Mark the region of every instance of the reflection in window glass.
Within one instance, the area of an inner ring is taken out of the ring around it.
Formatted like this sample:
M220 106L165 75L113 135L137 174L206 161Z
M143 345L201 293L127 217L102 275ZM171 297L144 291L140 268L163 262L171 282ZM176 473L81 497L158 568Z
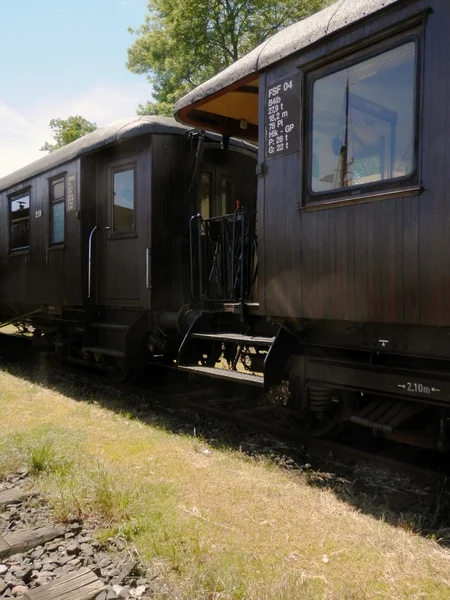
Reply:
M51 244L60 244L64 242L65 226L65 179L63 178L51 182L51 230Z
M64 243L64 219L65 215L64 206L64 202L59 202L52 205L52 244Z
M201 176L201 188L200 211L201 217L204 219L208 219L210 216L211 196L212 184L212 178L210 173L203 172Z
M10 199L10 249L13 250L25 248L29 247L30 196L27 194L22 196Z
M223 215L234 212L235 208L234 203L234 182L233 178L227 177L222 176L220 180L220 185L221 213L219 214Z
M312 180L312 192L325 192L346 187L357 186L404 177L411 174L414 167L416 60L416 43L411 42L315 81L313 92Z
M113 192L114 196L113 203L113 227L115 233L133 232L134 228L134 169L114 173L114 179Z
M65 192L64 187L64 179L53 182L52 183L52 194L53 200L64 198Z

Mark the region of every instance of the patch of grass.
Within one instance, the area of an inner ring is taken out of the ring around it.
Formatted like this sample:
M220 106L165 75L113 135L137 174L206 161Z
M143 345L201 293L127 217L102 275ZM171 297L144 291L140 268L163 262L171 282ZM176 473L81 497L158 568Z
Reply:
M90 474L90 480L92 487L92 505L97 514L109 521L116 521L122 519L127 518L131 510L133 494L127 486L123 486L121 481L116 477L112 473L102 461L97 461L94 469Z
M82 392L90 402L82 402L74 384L61 383L62 394L0 371L0 476L25 464L35 471L38 484L50 500L61 521L74 516L92 518L103 522L104 538L116 536L135 544L142 556L158 568L177 593L165 595L182 600L359 600L363 598L425 598L444 600L450 596L450 552L432 540L422 538L410 526L394 527L382 520L360 512L340 499L328 488L320 489L312 484L318 474L308 468L306 473L284 471L263 458L254 459L226 448L214 448L201 438L177 435L163 429L158 418L148 424L131 417L121 398L108 398L108 405L115 407L116 413L103 408L101 393Z
M16 471L25 465L25 460L23 450L23 436L17 433L13 433L0 437L0 479L4 479L8 475Z
M71 470L72 460L69 453L71 449L65 440L61 438L61 431L38 427L33 427L27 432L8 434L0 438L0 477L4 477L22 467L27 468L31 474L35 475L58 472L62 474Z
M41 443L37 444L30 448L29 461L30 470L32 474L36 474L44 472L49 472L57 468L57 461L56 450L54 444L51 440L45 440Z

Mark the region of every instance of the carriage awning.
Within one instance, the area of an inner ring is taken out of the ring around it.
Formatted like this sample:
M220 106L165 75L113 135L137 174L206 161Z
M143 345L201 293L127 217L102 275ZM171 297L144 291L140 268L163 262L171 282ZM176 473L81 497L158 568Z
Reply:
M279 32L238 61L179 100L175 107L177 120L195 127L252 140L258 140L258 74L277 62L326 37L364 18L369 18L378 11L403 0L339 0L327 8Z

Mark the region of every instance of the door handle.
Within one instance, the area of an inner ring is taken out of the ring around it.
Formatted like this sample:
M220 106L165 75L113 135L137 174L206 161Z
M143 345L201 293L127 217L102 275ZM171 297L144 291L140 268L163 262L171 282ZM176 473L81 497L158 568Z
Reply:
M97 226L97 225L92 228L92 229L89 235L88 242L88 288L87 293L88 291L87 297L91 299L91 288L92 266L92 242L93 236L98 227Z

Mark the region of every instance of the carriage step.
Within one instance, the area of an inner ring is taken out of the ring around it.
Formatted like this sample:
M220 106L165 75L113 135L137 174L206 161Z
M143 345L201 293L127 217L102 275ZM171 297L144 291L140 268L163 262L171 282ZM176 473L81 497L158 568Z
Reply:
M229 370L211 367L193 366L178 366L180 370L189 372L195 375L201 375L227 380L231 380L239 383L263 387L264 385L264 381L263 377L248 374Z
M92 322L88 324L90 328L98 329L115 330L127 330L129 329L129 325L120 324L114 323Z
M239 314L242 309L242 302L222 302L220 304L223 311L228 313ZM245 302L244 305L247 312L252 313L257 313L259 310L259 302Z
M99 354L116 357L123 358L125 357L125 352L121 350L111 348L103 347L83 347L82 351L88 353Z
M424 410L423 406L419 404L404 404L397 401L385 401L375 400L365 406L355 415L348 418L350 422L387 433L392 433L401 425L405 423L413 416Z
M271 346L275 338L273 337L252 336L233 333L195 333L191 334L192 338L214 341L218 341L234 343L239 345L256 346Z

